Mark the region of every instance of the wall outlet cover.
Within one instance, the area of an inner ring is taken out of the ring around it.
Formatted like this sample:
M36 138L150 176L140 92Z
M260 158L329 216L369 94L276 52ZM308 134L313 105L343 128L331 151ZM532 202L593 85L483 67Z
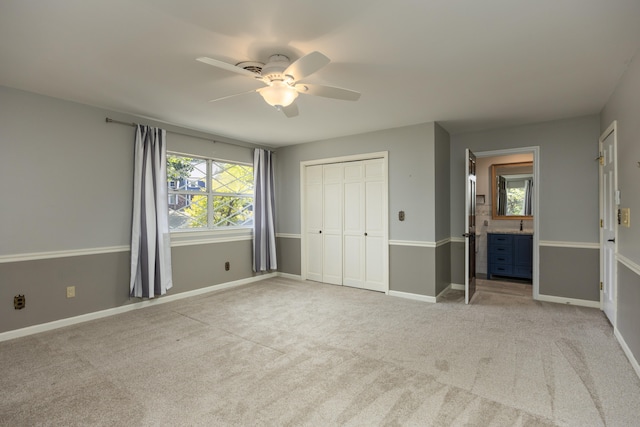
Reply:
M26 299L24 295L18 295L14 297L14 309L19 310L25 308L26 303Z

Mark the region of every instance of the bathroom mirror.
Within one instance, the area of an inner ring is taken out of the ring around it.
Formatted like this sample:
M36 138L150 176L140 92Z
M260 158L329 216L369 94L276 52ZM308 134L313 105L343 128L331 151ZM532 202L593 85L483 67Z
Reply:
M533 162L523 162L519 163L495 164L491 166L492 219L533 219L533 193L534 189L533 172Z

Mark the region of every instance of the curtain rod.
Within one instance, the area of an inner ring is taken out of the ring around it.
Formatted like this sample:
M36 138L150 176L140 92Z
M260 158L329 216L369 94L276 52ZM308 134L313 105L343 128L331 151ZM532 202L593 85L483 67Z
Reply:
M229 142L216 141L212 138L208 138L200 136L192 135L175 131L167 130L168 133L200 139L208 141L215 143L219 143L220 142L226 144L238 146L246 148L252 148L250 143L246 145ZM135 127L139 124L132 122L127 122L116 120L106 117L105 121L108 123L114 123L134 127Z

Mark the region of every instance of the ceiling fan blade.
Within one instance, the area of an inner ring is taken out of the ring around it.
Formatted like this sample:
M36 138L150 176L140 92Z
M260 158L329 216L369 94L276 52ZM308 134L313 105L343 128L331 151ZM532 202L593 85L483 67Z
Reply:
M263 79L260 75L250 71L225 62L206 57L200 57L195 59L203 63L219 68L246 76L247 77L258 79Z
M283 74L292 76L294 81L299 80L317 71L329 63L330 59L323 54L317 51L314 51L300 58L287 67Z
M282 108L282 112L289 118L293 117L298 116L299 112L297 104L295 102L287 106Z
M208 101L209 102L215 102L238 96L247 94L259 91L257 90L251 90L249 91L243 92L235 94L222 97L218 98Z
M359 99L361 95L360 93L355 91L341 88L321 85L309 84L296 84L295 89L300 93L342 100L355 101Z

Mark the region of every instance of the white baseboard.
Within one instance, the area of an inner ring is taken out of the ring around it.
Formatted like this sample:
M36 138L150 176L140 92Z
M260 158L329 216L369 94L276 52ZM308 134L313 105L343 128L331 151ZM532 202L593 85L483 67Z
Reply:
M466 288L464 284L460 284L453 283L452 282L450 286L452 290L458 290L465 291Z
M537 300L541 301L557 303L570 305L574 305L587 307L594 308L600 308L600 301L594 301L578 299L569 298L554 296L539 294Z
M614 328L614 334L635 371L638 377L640 378L640 365L630 349L626 343L623 337L617 328Z
M302 279L301 275L298 275L287 273L278 272L277 274L279 278L280 277L296 280L302 281Z
M398 291L389 290L388 295L391 296L398 297L415 300L424 302L435 303L436 301L436 297L429 296L417 294Z
M41 324L31 326L15 330L0 333L0 342L35 334L59 328L115 315L155 305L166 303L202 294L243 285L263 280L269 278L277 276L277 273L270 273L233 281L172 295L168 295L108 309Z

